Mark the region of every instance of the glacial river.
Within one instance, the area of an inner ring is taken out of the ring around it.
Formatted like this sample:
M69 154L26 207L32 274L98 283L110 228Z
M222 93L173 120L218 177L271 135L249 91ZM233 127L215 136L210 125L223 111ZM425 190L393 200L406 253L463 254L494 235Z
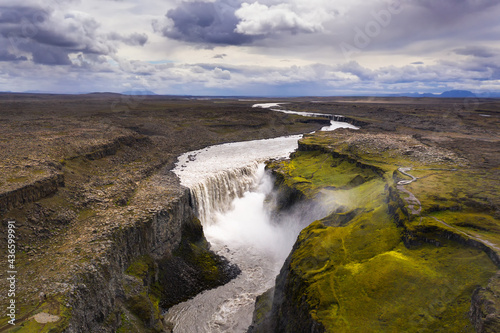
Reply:
M241 274L226 285L206 291L187 301L170 308L165 315L166 319L174 324L174 332L183 333L228 332L233 333L246 332L251 322L256 297L274 285L274 280L291 249L300 230L317 217L311 215L305 222L303 215L281 217L280 222L272 218L267 198L272 197L273 181L270 175L264 171L264 162L270 159L287 157L297 148L300 135L263 140L258 140L225 144L213 146L181 155L174 171L179 177L183 185L190 188L198 215L203 225L205 236L212 246L213 251L227 258L241 268ZM321 130L333 130L339 128L357 128L347 123L333 121ZM275 108L277 104L260 104L253 107ZM276 109L282 113L287 110Z

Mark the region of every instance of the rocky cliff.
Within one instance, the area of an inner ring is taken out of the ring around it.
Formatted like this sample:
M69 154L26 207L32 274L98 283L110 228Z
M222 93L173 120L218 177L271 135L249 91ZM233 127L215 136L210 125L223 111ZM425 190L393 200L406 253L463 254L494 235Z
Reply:
M189 201L189 194L186 188L171 205L156 212L148 219L134 223L126 228L118 230L111 235L113 241L103 257L98 261L87 266L85 272L78 275L73 282L74 288L68 295L68 306L72 309L66 332L113 332L121 327L128 331L134 327L142 327L146 331L161 331L165 329L158 307L165 308L194 296L201 291L227 282L238 274L238 269L230 265L222 258L209 251L209 246L204 238L200 223L195 217Z
M26 185L22 186L0 193L0 211L5 211L17 207L19 207L25 204L36 201L47 196L54 194L60 186L64 186L64 178L62 173L54 173L53 174L36 180Z
M289 199L291 193L300 193L299 200L317 200L331 208L324 218L312 223L301 232L276 281L275 288L257 300L254 322L248 332L346 332L391 331L445 332L462 331L492 332L498 330L498 305L494 298L498 293L497 263L498 253L497 241L476 232L488 225L490 217L474 229L464 229L461 222L473 213L470 201L477 200L471 194L466 201L450 197L450 202L442 201L444 208L437 214L427 198L445 197L445 193L430 189L427 179L438 176L441 183L456 189L453 172L464 163L448 151L431 147L425 147L412 138L398 135L375 134L359 132L340 131L335 133L320 133L305 137L289 161L273 162L268 166L277 176L277 185ZM399 165L412 165L418 175L417 181L408 181L404 171L400 172ZM412 146L412 153L401 153Z
M258 138L266 138L315 130L323 125L317 122L304 123L302 117L254 109L241 102L194 101L164 98L142 100L137 109L114 104L110 97L86 96L15 96L9 99L0 98L1 131L0 220L6 231L9 220L16 223L16 325L12 328L4 315L0 320L0 331L12 330L32 332L148 332L169 330L169 323L163 323L161 311L202 291L226 282L239 273L238 269L210 251L190 202L188 190L180 186L177 177L168 171L172 169L178 155L214 144ZM0 271L0 288L7 288L6 271ZM7 293L0 293L0 303L10 302ZM7 237L0 237L0 246L6 248ZM0 259L1 267L7 267L6 256Z

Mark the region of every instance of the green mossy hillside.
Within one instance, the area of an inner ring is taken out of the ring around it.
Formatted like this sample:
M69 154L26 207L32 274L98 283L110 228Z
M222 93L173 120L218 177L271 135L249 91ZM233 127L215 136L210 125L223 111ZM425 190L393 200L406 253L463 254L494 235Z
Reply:
M472 292L478 285L484 285L497 269L484 252L452 242L443 242L440 247L427 244L411 249L406 248L399 238L399 231L383 213L370 220L381 222L367 230L367 221L362 218L345 227L328 227L319 222L315 222L301 234L297 249L292 255L291 268L298 277L294 282L301 285L301 292L295 296L298 303L304 294L310 306L312 318L322 323L328 332L473 332L468 314Z
M472 295L477 286L485 286L498 269L485 252L472 246L466 241L449 240L444 230L448 227L433 218L447 219L451 231L453 227L468 228L481 235L484 239L495 238L499 223L492 215L474 210L469 200L477 202L476 208L482 205L481 199L465 195L457 196L452 186L439 191L433 187L434 195L447 195L447 200L443 210L430 210L431 193L422 196L422 215L414 216L405 200L406 194L397 189L396 182L410 178L397 171L399 167L410 165L423 169L421 175L453 173L454 166L436 152L434 160L419 161L408 154L401 157L389 150L378 152L374 149L370 152L370 142L362 149L351 143L334 139L332 134L319 134L305 137L301 142L299 150L287 161L272 162L268 167L277 175L278 185L300 191L308 199L322 200L325 206L330 207L330 213L324 218L311 224L301 232L291 254L288 274L283 286L276 286L283 288L284 298L294 303L297 308L309 308L310 317L329 332L475 332L469 317ZM404 241L412 237L419 238L408 249ZM287 316L285 308L272 310L279 316ZM418 181L407 187L416 191ZM456 204L463 205L461 210L452 210ZM433 223L434 229L424 227Z
M323 189L329 190L336 189L348 189L362 184L377 177L377 175L372 169L364 169L341 158L335 158L330 154L326 154L319 151L297 151L291 160L283 161L278 161L268 164L268 169L274 170L278 173L284 176L284 185L298 190L307 198L313 198Z
M62 333L67 329L71 316L71 308L66 307L66 301L64 297L60 295L55 295L48 298L42 298L38 304L34 306L24 306L18 310L22 313L27 313L28 315L22 318L16 318L16 325L9 329L9 326L3 326L8 323L6 320L1 322L1 325L6 328L5 332L48 333ZM42 313L58 317L57 321L44 323L38 322L35 318L36 315Z

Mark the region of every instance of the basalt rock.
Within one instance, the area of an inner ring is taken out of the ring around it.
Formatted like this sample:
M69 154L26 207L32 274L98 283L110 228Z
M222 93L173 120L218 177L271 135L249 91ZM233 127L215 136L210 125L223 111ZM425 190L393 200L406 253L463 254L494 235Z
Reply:
M177 201L170 207L159 211L148 221L139 221L134 225L115 231L111 248L102 260L88 265L85 273L79 274L74 281L74 288L68 297L68 305L72 310L71 317L65 332L69 333L84 332L114 332L120 327L126 328L129 322L124 320L120 314L127 314L144 327L143 332L160 331L163 327L158 306L165 308L194 296L202 290L216 287L227 282L239 274L240 270L209 250L209 246L202 233L201 225L195 217L189 202L189 194L187 188ZM138 283L132 283L130 275L138 279L140 287L132 287Z
M10 191L0 193L0 211L5 211L17 207L19 207L25 204L36 201L40 199L55 193L59 187L64 186L64 178L62 173L56 173L47 177L37 180L32 183Z
M473 293L470 312L470 316L477 333L492 333L500 331L500 273L497 273L489 282L487 286L477 288Z

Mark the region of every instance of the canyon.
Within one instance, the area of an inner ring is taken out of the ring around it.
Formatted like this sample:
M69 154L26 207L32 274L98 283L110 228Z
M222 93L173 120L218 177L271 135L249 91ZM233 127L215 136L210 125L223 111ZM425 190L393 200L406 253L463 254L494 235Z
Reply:
M303 332L387 330L491 332L499 327L498 287L499 207L498 101L482 99L475 109L460 107L460 100L315 98L287 100L284 110L337 115L362 129L305 134L291 158L266 161L276 195L274 211L279 216L307 204L315 214L304 217L291 251L282 255L284 261L274 286L257 298L250 332ZM143 96L136 104L116 103L118 96L98 95L72 96L2 95L0 101L2 171L0 201L2 226L15 220L18 230L16 266L18 270L18 331L57 332L156 332L175 330L175 324L164 318L164 311L203 292L232 282L242 271L206 240L205 234L211 213L202 211L193 194L172 170L183 153L191 164L198 157L189 152L218 144L309 133L328 126L331 120L251 107L255 103L279 103L283 101L205 100ZM244 185L223 201L228 211L232 199L244 196L249 187ZM398 186L399 181L418 201L420 212L414 211L416 201ZM58 317L54 322L36 319L39 313ZM2 332L12 328L5 320L0 322ZM409 184L407 174L417 179ZM1 303L7 301L6 293L1 295Z

